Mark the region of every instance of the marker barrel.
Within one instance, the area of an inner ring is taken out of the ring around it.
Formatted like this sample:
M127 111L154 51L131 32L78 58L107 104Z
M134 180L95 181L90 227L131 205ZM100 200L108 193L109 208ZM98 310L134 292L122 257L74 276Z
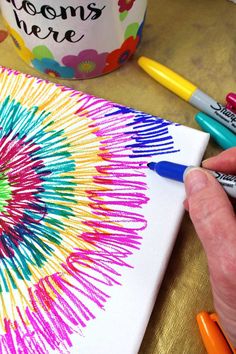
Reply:
M228 195L229 195L234 198L236 198L236 176L232 175L227 175L223 173L214 171L208 170L218 181L222 186Z
M205 113L200 112L196 114L195 119L196 121L205 132L209 133L212 138L224 149L227 149L232 147L236 147L236 135L231 131L227 128L211 117L205 114Z
M200 110L204 112L215 119L222 124L235 133L236 133L236 114L231 111L222 105L206 94L199 89L196 89L193 93L189 101L191 104Z
M151 59L145 57L141 57L138 59L138 63L142 69L148 73L151 77L177 95L187 101L200 110L209 115L218 121L236 134L236 114L231 111L200 90L193 84L172 70L161 64Z

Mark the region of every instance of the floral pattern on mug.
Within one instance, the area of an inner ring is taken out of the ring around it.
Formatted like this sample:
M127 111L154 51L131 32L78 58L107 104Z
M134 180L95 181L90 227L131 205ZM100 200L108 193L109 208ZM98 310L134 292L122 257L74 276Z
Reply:
M26 46L24 41L17 31L16 31L7 24L7 27L9 35L12 39L17 51L19 56L25 61L29 64L33 58L33 54L32 53Z
M81 51L78 55L68 55L64 57L63 56L62 63L64 64L68 67L70 67L74 69L75 73L75 77L78 78L84 79L93 77L101 75L105 66L108 53L99 53L95 50L91 49L87 50L85 50Z
M33 54L35 59L41 60L46 58L49 59L54 59L54 57L52 53L47 46L43 45L39 45L35 47L34 47L32 51Z
M138 47L141 41L143 30L144 25L145 21L145 17L143 21L140 25L137 33L137 35L139 40L138 43Z
M118 3L119 8L119 12L129 11L132 7L135 1L136 0L119 0Z
M33 48L32 52L34 56L34 60L32 60L32 65L38 70L52 77L69 78L73 78L74 76L74 71L71 67L61 66L54 58L52 53L47 46L43 45L40 45Z
M0 43L2 43L8 36L8 32L6 30L0 29Z
M127 38L119 49L117 49L110 53L107 58L107 64L104 70L104 74L114 70L118 68L128 60L134 53L136 49L139 39L138 37L134 38L132 35L131 37Z
M46 74L52 77L69 78L73 78L74 76L74 69L70 67L62 66L56 61L54 59L48 58L44 58L40 60L36 59L32 60L32 64L37 70Z
M132 37L136 38L138 33L139 27L139 23L135 22L136 23L132 23L128 25L125 31L124 38L125 39L126 39L132 36Z

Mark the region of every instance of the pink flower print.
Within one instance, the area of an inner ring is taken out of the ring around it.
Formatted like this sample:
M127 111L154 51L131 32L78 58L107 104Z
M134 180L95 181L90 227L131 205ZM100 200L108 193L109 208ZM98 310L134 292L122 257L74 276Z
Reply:
M74 68L75 72L75 77L81 79L85 79L95 77L101 75L105 66L108 53L102 53L98 54L96 50L88 49L90 50L85 50L81 51L78 55L68 55L64 57L63 57L62 61L65 66Z

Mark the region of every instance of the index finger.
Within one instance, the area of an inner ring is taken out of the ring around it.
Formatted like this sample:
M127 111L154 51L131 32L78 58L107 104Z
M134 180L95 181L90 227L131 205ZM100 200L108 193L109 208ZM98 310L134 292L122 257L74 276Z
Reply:
M218 155L210 158L202 162L202 166L205 168L214 170L219 171L230 174L236 174L236 147L234 147L224 151Z

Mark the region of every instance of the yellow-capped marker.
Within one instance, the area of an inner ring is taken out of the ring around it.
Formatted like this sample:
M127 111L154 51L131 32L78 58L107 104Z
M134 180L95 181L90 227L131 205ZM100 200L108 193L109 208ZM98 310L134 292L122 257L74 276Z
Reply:
M144 57L139 57L138 62L139 66L158 82L183 99L189 101L193 93L197 88L196 86L173 71L165 66L151 59Z
M229 129L236 133L236 114L229 110L199 89L193 84L165 66L153 60L143 56L138 59L139 66L158 82L183 99L187 101L197 108L218 121Z

